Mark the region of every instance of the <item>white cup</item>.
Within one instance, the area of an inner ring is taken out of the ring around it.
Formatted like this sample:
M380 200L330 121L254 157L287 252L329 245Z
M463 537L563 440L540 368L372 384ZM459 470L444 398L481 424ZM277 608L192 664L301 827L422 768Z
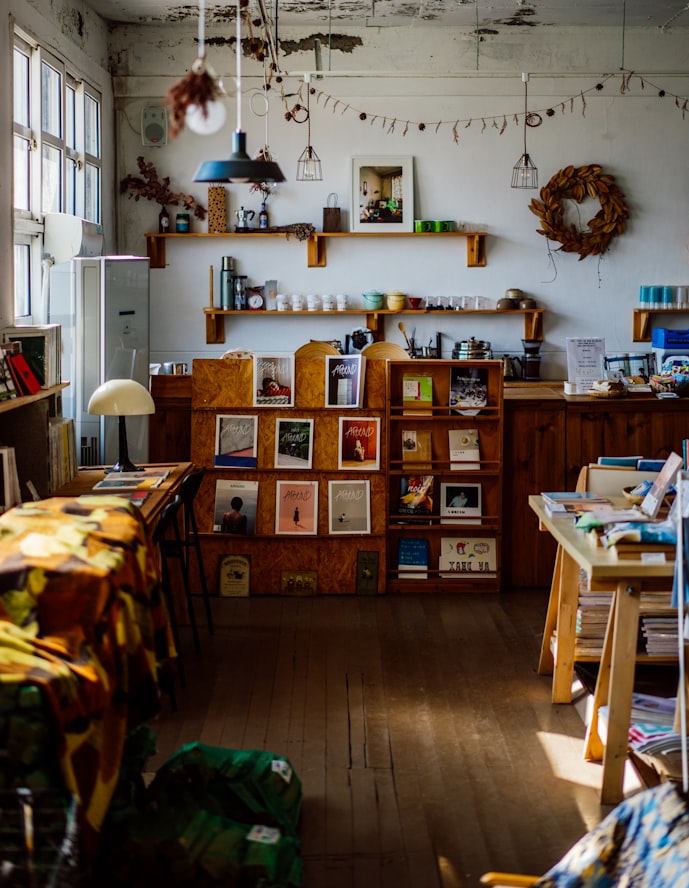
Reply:
M322 296L322 309L325 311L330 311L334 309L336 303L334 295L326 295L328 294Z
M337 308L340 312L346 310L348 305L348 298L346 294L338 294L335 296Z
M290 297L285 294L277 294L276 299L277 311L285 311L289 310L290 304Z
M303 310L304 304L304 300L303 296L297 294L291 295L292 310L297 311Z
M318 295L307 295L306 300L307 307L308 311L315 311L319 309L320 305L320 301Z

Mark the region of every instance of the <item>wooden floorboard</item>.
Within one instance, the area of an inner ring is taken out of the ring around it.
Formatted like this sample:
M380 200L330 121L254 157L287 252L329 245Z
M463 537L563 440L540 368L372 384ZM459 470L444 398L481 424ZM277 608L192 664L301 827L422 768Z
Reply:
M584 727L574 707L550 703L550 678L536 674L548 593L539 591L418 596L222 599L213 601L216 626L214 637L201 625L202 654L196 655L186 626L181 631L188 687L177 689L178 711L165 710L152 724L158 738L158 751L147 767L154 772L180 745L197 740L213 746L263 749L288 757L304 786L300 826L305 888L478 888L480 873L490 870L542 873L610 809L599 806L600 766L582 760Z

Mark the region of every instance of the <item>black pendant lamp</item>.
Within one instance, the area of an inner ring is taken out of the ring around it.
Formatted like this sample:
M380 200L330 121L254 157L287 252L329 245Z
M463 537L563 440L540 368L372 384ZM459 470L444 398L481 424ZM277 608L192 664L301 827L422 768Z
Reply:
M237 126L232 138L232 153L228 159L202 162L194 176L194 181L218 183L275 183L285 181L285 177L275 161L253 159L246 153L246 135L241 129L241 25L240 2L236 1L236 46L237 68L236 83L237 105Z

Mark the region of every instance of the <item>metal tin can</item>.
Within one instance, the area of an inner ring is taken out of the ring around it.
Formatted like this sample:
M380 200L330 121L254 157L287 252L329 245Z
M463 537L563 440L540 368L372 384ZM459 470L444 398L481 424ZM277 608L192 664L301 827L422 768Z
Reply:
M177 213L176 216L176 223L175 227L176 233L190 233L190 215L187 213Z

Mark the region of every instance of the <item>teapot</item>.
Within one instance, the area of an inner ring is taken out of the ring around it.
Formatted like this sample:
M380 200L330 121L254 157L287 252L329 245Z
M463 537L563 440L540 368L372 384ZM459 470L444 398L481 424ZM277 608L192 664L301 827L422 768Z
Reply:
M245 210L242 205L239 209L234 212L237 219L237 228L242 229L249 228L250 221L254 218L255 214L254 210Z

